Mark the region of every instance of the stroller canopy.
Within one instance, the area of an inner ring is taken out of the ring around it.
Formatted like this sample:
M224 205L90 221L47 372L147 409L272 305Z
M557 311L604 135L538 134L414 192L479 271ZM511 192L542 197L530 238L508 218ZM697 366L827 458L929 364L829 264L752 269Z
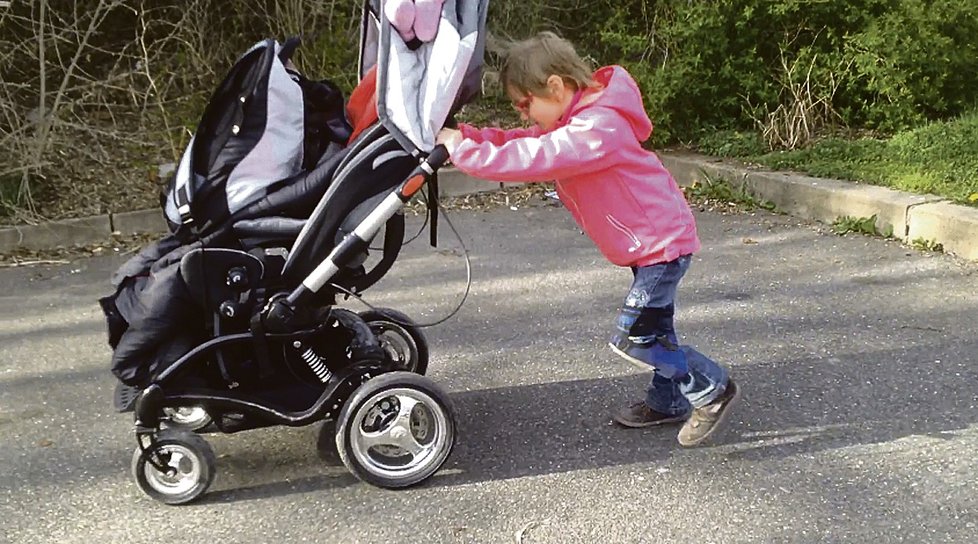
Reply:
M360 76L364 77L372 68L377 67L378 114L381 121L403 146L427 153L433 148L436 134L444 125L446 120L480 91L485 39L485 27L489 0L445 0L435 39L424 43L416 41L405 42L386 19L382 7L383 0L366 0L364 10L360 54Z
M291 177L316 166L328 143L345 145L353 127L348 126L341 94L327 81L311 81L289 68L287 62L298 42L294 39L282 45L270 39L259 43L241 57L214 94L175 173L165 205L166 216L173 230L193 222L200 235L220 229L226 222ZM364 0L359 61L361 84L356 92L370 96L378 120L406 151L413 155L426 154L434 147L435 136L451 115L480 92L488 0L444 0L435 39L422 43L416 39L406 43L385 17L382 0Z

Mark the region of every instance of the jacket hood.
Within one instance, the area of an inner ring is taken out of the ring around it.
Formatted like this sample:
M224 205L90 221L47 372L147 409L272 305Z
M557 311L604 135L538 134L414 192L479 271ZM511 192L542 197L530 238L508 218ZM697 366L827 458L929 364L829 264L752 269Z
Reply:
M637 84L627 71L619 65L602 67L593 74L593 80L604 88L586 91L574 109L579 110L585 107L599 106L613 109L628 121L633 133L639 142L643 142L651 136L653 125L645 110L640 90Z

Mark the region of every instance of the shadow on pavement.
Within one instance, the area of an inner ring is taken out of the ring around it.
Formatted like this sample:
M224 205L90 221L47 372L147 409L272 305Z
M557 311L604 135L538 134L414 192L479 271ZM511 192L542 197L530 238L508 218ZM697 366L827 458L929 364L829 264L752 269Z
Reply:
M683 450L674 439L679 427L624 429L610 424L611 411L642 394L647 377L640 374L601 379L558 382L454 393L453 398L458 415L459 440L453 454L440 473L423 486L441 487L629 465L654 465L685 457L694 462L715 463L724 458L756 461L892 441L920 434L954 441L956 432L978 424L973 387L974 377L917 371L915 361L925 360L931 351L923 347L909 352L853 352L834 364L821 359L782 361L736 368L734 374L745 393L723 436L714 447ZM209 494L204 501L231 502L359 485L351 474L315 476L240 488ZM332 431L319 435L319 462L342 467L332 443ZM936 389L944 392L938 396L928 393Z

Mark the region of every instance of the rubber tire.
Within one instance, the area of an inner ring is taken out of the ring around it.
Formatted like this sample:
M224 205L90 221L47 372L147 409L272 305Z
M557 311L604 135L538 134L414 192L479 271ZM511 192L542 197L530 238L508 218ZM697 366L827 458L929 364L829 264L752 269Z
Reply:
M190 450L195 456L201 467L201 474L195 486L188 491L179 495L170 495L161 493L150 485L146 478L145 469L147 462L141 449L137 447L134 452L131 464L131 472L141 490L153 499L168 505L180 505L189 503L200 497L213 483L216 473L216 457L210 444L203 438L189 431L176 429L165 429L157 433L156 442L158 446L173 445L180 445Z
M381 488L396 489L409 487L420 483L436 473L451 455L457 439L457 426L454 406L447 393L430 379L411 372L398 371L383 374L371 379L359 387L344 405L336 424L336 448L343 463L352 474L362 481ZM404 387L420 390L436 401L445 413L449 427L447 431L449 435L446 452L441 462L425 471L406 478L395 479L375 474L361 466L352 452L351 442L349 436L352 430L353 416L369 398L382 391Z
M388 308L378 308L365 311L357 314L364 320L374 333L378 335L377 323L384 323L389 331L400 335L413 345L411 356L416 363L408 371L421 375L425 375L429 364L429 348L427 340L421 330L410 317L401 312Z

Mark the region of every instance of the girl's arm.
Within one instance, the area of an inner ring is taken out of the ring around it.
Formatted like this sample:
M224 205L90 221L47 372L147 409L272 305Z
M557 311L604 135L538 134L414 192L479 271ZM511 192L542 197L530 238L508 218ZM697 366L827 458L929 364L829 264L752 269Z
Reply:
M501 145L507 141L517 138L539 136L540 130L538 127L506 129L494 128L478 128L464 123L460 123L459 128L464 138L470 139L479 142L491 142L497 145Z
M529 182L546 181L603 170L614 162L618 150L625 144L634 144L636 137L625 120L615 113L603 113L596 108L572 118L568 124L553 131L533 137L529 136L516 138L500 143L464 138L446 142L453 164L460 170L476 177L505 182Z

